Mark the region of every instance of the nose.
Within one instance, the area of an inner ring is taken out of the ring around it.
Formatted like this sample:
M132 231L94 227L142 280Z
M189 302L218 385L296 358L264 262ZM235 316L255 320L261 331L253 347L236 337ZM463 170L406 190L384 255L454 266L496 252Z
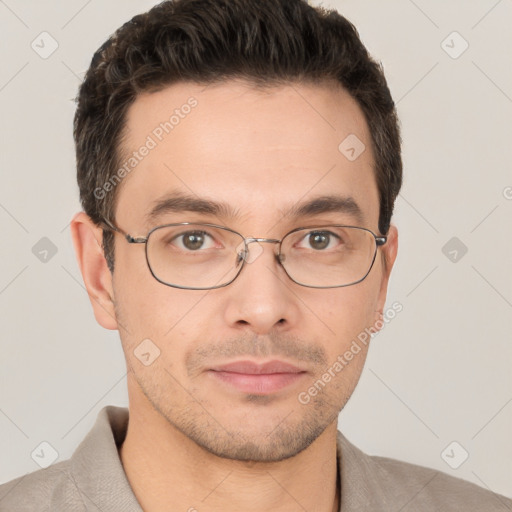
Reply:
M252 238L246 240L247 252L243 254L245 260L243 269L235 281L225 289L229 295L224 312L226 322L232 327L245 330L260 334L267 334L274 329L286 330L295 325L299 318L299 308L297 294L293 288L298 286L289 279L283 269L275 249L275 245L280 240L270 239Z

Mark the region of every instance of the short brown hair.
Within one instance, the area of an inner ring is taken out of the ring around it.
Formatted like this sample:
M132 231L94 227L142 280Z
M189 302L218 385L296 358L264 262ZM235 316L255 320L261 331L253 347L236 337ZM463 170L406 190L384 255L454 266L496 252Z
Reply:
M388 233L395 200L402 183L401 143L396 109L380 65L371 58L361 41L354 26L336 11L310 5L304 0L168 0L157 5L146 13L135 16L116 31L96 52L78 93L74 127L78 182L82 207L98 226L104 220L115 223L116 189L100 198L97 191L114 176L120 165L120 151L127 110L139 93L159 90L181 80L207 84L232 79L244 79L259 87L304 82L318 83L334 79L357 101L365 116L371 134L380 204L379 229L382 234ZM114 270L114 245L112 232L103 230L103 245L110 272Z

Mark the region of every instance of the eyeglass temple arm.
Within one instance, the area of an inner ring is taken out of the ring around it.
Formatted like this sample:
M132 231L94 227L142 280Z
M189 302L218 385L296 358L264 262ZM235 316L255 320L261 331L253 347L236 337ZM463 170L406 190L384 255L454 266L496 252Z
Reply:
M109 221L107 219L103 219L100 223L105 230L113 231L122 234L128 243L146 243L147 238L141 237L134 237L125 232L121 229L115 226Z
M106 218L99 222L107 229L121 234L124 236L128 243L134 244L135 243L146 243L148 238L144 237L134 237L125 232L119 228L115 226L109 221ZM258 242L262 241L274 243L279 243L280 241L276 239L258 238L249 237L245 239L246 244L253 242ZM375 236L375 239L377 246L381 246L385 244L387 240L387 236Z

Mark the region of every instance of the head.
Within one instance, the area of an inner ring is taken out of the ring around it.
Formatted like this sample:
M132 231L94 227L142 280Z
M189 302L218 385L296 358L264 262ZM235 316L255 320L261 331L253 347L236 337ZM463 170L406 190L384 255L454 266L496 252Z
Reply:
M384 308L388 279L397 253L397 232L390 219L402 179L399 130L394 105L381 68L367 53L354 27L336 12L310 6L303 0L181 0L164 2L125 24L97 51L80 89L74 127L80 196L84 211L73 218L72 233L78 260L97 320L105 328L119 330L129 371L130 405L147 403L176 430L213 454L234 459L267 461L288 458L305 449L332 424L354 390L363 367L368 347L365 343L351 361L304 404L297 397L311 386L345 353L359 334L379 320ZM248 237L279 239L297 227L339 224L358 226L387 237L365 279L349 287L307 288L290 280L276 255L277 245L262 243L236 279L227 286L206 291L169 287L154 278L146 262L144 244L129 244L120 232L143 238L157 225L184 222L224 225ZM294 365L303 372L291 383L273 392L247 392L219 378L218 366L240 360L259 362L280 360ZM174 206L149 215L161 198L173 196ZM344 199L345 208L325 207L333 196ZM316 200L304 215L296 215L299 206Z

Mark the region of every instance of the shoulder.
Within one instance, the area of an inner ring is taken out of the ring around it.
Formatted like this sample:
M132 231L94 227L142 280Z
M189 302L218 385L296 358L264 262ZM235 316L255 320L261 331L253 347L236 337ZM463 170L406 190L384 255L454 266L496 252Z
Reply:
M338 452L341 459L342 487L345 482L344 492L350 494L347 498L349 505L364 505L366 509L399 510L403 512L419 512L423 511L454 512L463 510L467 512L501 512L512 511L512 500L489 490L462 479L454 477L437 470L385 457L368 455L352 444L338 431Z
M93 505L94 510L110 510L122 503L118 510L142 512L126 478L118 452L118 445L122 443L126 432L129 414L128 409L114 406L106 406L99 413L93 427L75 450L71 458L53 464L47 468L32 472L0 485L0 512L52 512L56 511L83 512Z
M503 512L507 510L512 510L512 500L482 487L462 479L454 477L440 471L384 457L370 456L376 469L381 475L384 481L392 487L397 497L403 496L408 499L408 503L403 510L434 510L448 512L464 510L469 511Z
M46 469L42 469L32 472L0 485L0 512L10 512L16 510L16 512L46 512L57 510L62 504L66 504L66 510L74 512L81 512L85 510L84 504L70 471L70 464L68 460L54 464Z

